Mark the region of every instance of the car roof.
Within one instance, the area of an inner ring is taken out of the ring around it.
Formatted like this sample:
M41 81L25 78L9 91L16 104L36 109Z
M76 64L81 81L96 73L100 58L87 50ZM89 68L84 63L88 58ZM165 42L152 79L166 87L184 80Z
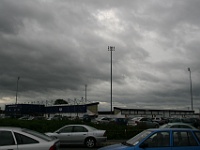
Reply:
M192 126L190 124L181 122L175 122L171 123L167 123L170 125L177 125L175 124L180 125L185 125Z
M69 125L65 125L61 127L61 128L69 126L80 126L90 128L95 128L93 127L88 125L82 124L67 124Z
M64 126L88 126L90 125L80 124L69 124L67 125Z
M147 129L147 130L155 132L160 131L200 131L200 130L196 129L184 128L149 128L151 129Z
M6 126L2 126L1 125L0 130L16 130L21 131L23 129L19 127L14 127Z

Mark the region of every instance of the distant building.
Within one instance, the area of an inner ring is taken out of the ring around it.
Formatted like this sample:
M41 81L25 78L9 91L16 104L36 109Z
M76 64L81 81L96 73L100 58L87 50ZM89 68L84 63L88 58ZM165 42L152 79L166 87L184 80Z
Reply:
M99 103L97 102L95 103L86 104L76 105L59 105L47 106L45 111L48 116L58 115L69 116L74 116L72 117L76 116L81 117L85 114L90 114L94 115L98 114L98 105Z
M85 114L89 114L96 115L98 114L98 102L94 103L78 105L56 105L48 106L37 104L14 104L6 105L5 108L5 116L16 117L16 118L21 117L26 115L33 116L45 116L43 115L52 116L56 115L71 116L77 116L81 117Z
M5 116L9 116L18 118L19 117L27 115L31 115L36 116L43 115L45 112L45 107L44 105L34 104L12 104L10 105L6 105L5 108Z
M4 114L5 112L5 116L16 117L20 117L28 115L31 116L44 116L51 117L55 115L69 116L72 117L81 117L85 114L92 115L105 116L114 117L118 117L122 118L129 117L143 116L150 117L189 117L194 116L199 117L199 113L197 116L192 110L182 110L162 109L144 109L124 108L114 107L114 111L113 112L107 111L98 111L98 108L99 102L94 102L96 103L83 104L71 105L67 104L61 105L57 105L47 106L39 104L15 104L7 105L6 104Z
M128 108L124 108L114 107L114 115L116 115L126 117L142 116L153 117L182 117L193 116L195 115L194 111L190 110L181 110L165 109L140 109Z

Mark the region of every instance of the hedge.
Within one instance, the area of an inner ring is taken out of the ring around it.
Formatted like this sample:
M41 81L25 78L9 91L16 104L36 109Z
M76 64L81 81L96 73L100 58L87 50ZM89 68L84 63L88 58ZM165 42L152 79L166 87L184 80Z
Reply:
M106 130L108 140L109 139L128 139L134 136L145 129L147 128L144 126L137 127L123 125L113 124L96 124L83 122L80 120L73 120L75 121L69 120L26 120L8 119L0 119L0 126L4 126L19 127L25 128L37 131L43 133L47 132L51 132L55 131L65 125L72 124L86 124L90 126L92 126L98 129Z

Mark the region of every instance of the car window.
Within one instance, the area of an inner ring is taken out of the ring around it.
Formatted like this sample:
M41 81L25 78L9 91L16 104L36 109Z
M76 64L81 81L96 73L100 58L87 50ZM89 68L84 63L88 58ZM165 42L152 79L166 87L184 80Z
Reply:
M192 128L190 126L184 125L180 125L180 128Z
M38 141L24 135L18 133L14 133L17 141L18 146L19 145L23 144L27 144L40 143Z
M143 118L139 121L147 121L147 118Z
M148 118L145 120L150 122L153 121L149 118Z
M68 126L70 127L65 127L60 130L59 132L62 133L68 133L72 132L73 128L73 126Z
M46 141L52 141L53 139L53 138L46 135L42 133L31 130L27 129L23 129L22 131L24 132L32 135L42 139Z
M179 128L179 125L172 125L171 128Z
M130 145L135 145L145 138L147 136L150 134L151 134L152 131L147 130L143 130L145 131L141 132L132 138L126 141L126 143L128 143Z
M173 132L173 142L174 146L178 146L176 147L183 146L196 146L198 145L197 142L191 132L181 131L176 131L178 132Z
M13 145L15 145L14 139L12 134L11 131L0 131L0 146Z
M155 133L142 143L143 144L147 147L149 148L154 147L165 147L170 146L170 138L169 134L170 136L169 132L165 132L167 131L163 132L159 132Z
M74 126L74 128L73 132L88 132L88 130L84 127L78 126Z
M200 142L200 131L195 131L197 132L194 132L199 142Z

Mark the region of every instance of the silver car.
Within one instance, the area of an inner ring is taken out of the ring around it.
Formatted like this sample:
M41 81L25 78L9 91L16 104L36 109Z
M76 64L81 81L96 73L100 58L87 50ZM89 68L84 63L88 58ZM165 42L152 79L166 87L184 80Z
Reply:
M0 127L0 150L41 150L59 150L60 144L59 140L45 135L41 133L27 129L15 127Z
M59 139L61 144L70 145L75 145L79 144L80 145L84 145L91 148L97 146L95 145L102 144L100 143L107 141L106 130L99 130L90 126L86 125L76 124L72 124L74 125L67 125L63 127L52 133L46 133L46 135L54 137L56 137Z
M178 122L176 123L171 123L165 124L159 127L162 128L185 128L196 129L196 128L189 124L185 123Z

